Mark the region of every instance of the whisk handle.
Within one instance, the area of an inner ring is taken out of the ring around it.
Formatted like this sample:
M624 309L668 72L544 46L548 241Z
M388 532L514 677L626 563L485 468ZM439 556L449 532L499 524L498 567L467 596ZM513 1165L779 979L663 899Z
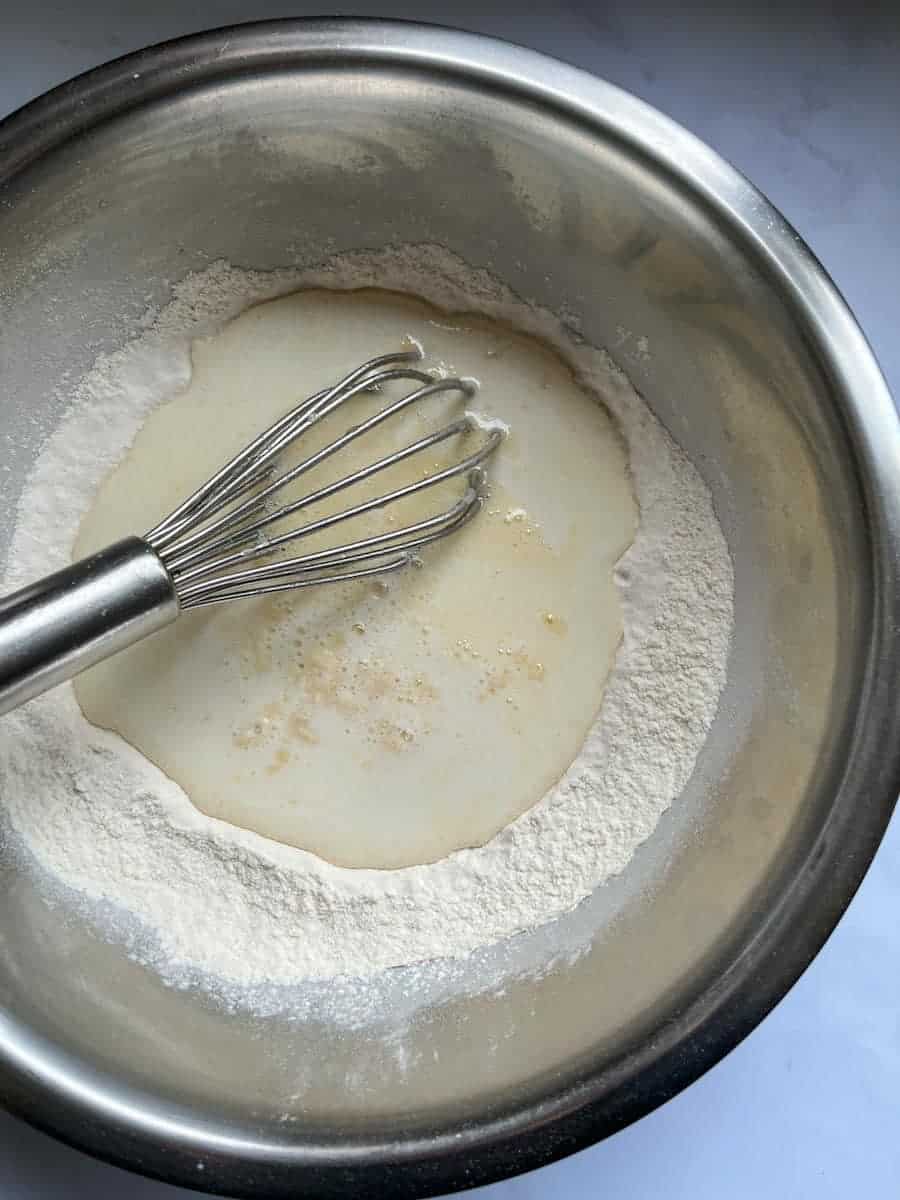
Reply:
M179 607L171 578L154 550L140 538L130 537L114 544L0 600L0 716L167 625L178 616Z

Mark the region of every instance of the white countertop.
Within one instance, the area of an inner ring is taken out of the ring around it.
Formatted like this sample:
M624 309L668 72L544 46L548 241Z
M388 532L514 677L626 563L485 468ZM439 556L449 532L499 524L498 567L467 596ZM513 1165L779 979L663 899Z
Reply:
M62 80L130 49L179 34L253 18L335 11L436 21L505 37L569 60L640 95L703 138L751 178L792 221L830 271L863 325L898 399L900 385L900 4L784 0L765 15L749 0L667 2L663 0L535 0L518 6L503 0L329 4L256 0L159 0L134 7L113 0L0 0L0 116ZM900 1197L900 1137L897 1118L900 1081L900 823L896 818L860 891L831 940L790 994L742 1045L686 1092L610 1140L542 1171L480 1190L483 1200L582 1200L599 1195L630 1200L832 1200ZM173 1200L195 1194L131 1176L71 1150L0 1114L0 1195L5 1200Z

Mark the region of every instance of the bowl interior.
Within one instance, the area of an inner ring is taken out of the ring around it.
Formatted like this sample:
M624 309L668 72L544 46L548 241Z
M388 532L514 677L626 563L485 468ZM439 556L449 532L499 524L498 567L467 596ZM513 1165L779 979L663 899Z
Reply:
M834 809L869 645L873 576L865 502L843 423L841 385L823 359L788 286L747 229L629 135L629 125L674 138L679 132L615 90L530 55L542 72L526 84L519 59L460 38L446 62L418 32L365 41L353 53L318 28L257 43L258 56L221 57L176 78L171 57L125 64L67 141L48 133L45 150L0 181L0 424L7 449L0 479L0 559L6 553L17 497L42 441L64 409L65 384L138 327L149 303L165 303L175 281L219 258L259 270L317 262L336 250L436 242L540 305L566 314L575 333L609 350L707 479L732 552L737 579L734 643L721 711L690 785L627 873L557 924L474 960L454 981L440 980L412 994L402 971L382 986L390 1000L357 1029L334 1026L315 1005L304 1021L225 1012L196 994L171 990L64 906L54 905L10 862L0 876L0 989L9 1041L53 1064L59 1076L32 1086L85 1111L101 1096L111 1124L132 1130L136 1112L172 1132L172 1171L186 1179L189 1155L217 1146L223 1173L234 1159L334 1154L401 1158L420 1135L437 1139L489 1128L558 1101L575 1108L579 1087L625 1087L670 1023L715 993L776 911ZM30 1092L19 1077L9 1083L18 1104ZM212 1164L210 1184L236 1186ZM686 138L687 157L706 153Z

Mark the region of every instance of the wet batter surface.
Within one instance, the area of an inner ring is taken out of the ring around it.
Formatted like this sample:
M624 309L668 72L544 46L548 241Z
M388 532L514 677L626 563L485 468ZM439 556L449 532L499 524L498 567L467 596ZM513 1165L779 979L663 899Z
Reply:
M74 686L87 718L120 734L178 782L198 809L346 866L393 867L433 861L458 848L482 844L546 793L571 764L597 714L623 625L612 571L634 535L637 516L622 442L604 409L575 383L569 369L542 344L482 318L446 316L420 302L389 293L308 291L251 308L217 335L194 343L192 380L187 389L151 414L124 460L103 485L81 528L78 555L154 523L255 434L305 396L336 380L364 359L396 349L408 335L423 343L428 363L481 381L475 402L458 395L429 399L304 478L308 490L439 426L469 405L506 421L512 432L489 464L490 496L481 515L458 535L424 552L424 567L391 577L246 601L183 615L172 628L82 676ZM340 541L434 512L460 494L459 485L341 528ZM413 385L393 383L378 397L363 397L356 411L322 422L303 443L307 453ZM380 479L384 491L475 447L478 433Z

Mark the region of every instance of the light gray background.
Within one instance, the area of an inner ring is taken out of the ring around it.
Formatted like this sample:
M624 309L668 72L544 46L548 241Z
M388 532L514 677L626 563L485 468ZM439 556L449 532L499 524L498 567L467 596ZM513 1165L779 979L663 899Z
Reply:
M799 2L625 0L621 3L473 0L395 4L358 1L337 11L435 21L502 36L569 60L638 94L698 134L747 174L796 225L836 279L875 347L897 398L900 388L900 2ZM677 1200L843 1200L852 1193L874 1200L900 1197L900 824L896 818L865 882L837 931L804 977L763 1025L721 1064L663 1108L601 1145L534 1174L480 1190L478 1200L578 1200L595 1196ZM331 5L227 0L160 0L134 7L116 0L0 0L0 116L64 79L130 49L182 33L259 17L317 14ZM113 1200L177 1200L192 1193L133 1177L68 1149L0 1114L0 1196L5 1200Z

